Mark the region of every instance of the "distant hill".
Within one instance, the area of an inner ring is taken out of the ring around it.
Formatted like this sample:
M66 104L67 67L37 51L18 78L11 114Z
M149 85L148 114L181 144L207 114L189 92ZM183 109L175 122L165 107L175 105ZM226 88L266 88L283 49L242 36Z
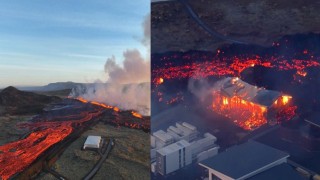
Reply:
M27 92L21 91L15 88L16 87L9 86L1 91L0 94L0 106L5 109L3 110L5 111L1 113L10 114L32 114L41 112L44 107L48 104L57 101L61 100L59 97L42 95L30 92Z
M16 87L20 90L27 91L55 91L68 89L72 89L78 87L82 87L92 84L90 83L78 83L72 82L68 81L70 82L61 82L51 83L47 85L43 86L39 86L21 87Z

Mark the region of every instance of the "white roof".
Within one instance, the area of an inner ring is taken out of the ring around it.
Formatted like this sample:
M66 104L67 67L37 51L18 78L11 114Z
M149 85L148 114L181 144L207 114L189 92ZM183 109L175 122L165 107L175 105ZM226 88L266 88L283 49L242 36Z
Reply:
M160 130L155 132L154 131L153 136L158 138L159 139L164 142L168 142L173 140L173 137L167 133L162 130Z
M168 154L170 154L179 150L186 147L190 146L190 142L189 144L188 142L184 140L181 140L177 142L169 145L158 150L156 151L159 153L164 156Z
M84 144L84 148L83 146L84 150L86 147L94 148L98 148L100 147L101 137L102 136L93 136L89 135L86 140Z
M196 131L198 129L196 127L186 122L183 122L182 125L192 130L192 131Z

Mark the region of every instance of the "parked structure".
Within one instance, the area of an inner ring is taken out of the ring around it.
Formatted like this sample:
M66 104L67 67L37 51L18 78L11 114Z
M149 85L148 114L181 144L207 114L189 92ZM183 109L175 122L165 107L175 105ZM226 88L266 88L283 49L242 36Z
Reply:
M89 148L94 149L99 149L100 147L101 140L101 136L93 136L89 135L86 140L84 144L83 149Z
M199 137L199 133L196 127L186 122L176 123L175 126L169 126L166 132L161 130L154 132L151 136L151 163L151 172L158 173L164 175L168 174L186 166L193 162L197 162L206 159L215 155L218 153L219 147L215 143L218 139L210 133L205 133L203 137Z

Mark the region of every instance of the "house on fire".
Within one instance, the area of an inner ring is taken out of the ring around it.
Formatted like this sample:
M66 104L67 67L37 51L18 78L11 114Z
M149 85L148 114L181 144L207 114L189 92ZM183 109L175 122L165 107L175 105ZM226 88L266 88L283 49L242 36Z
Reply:
M245 129L249 130L254 129L268 122L271 123L276 121L277 113L284 108L287 107L292 97L281 93L277 91L269 90L249 84L236 77L228 77L220 81L215 84L215 88L213 92L213 101L212 106L213 110L220 114L224 115L229 118L233 120L236 124Z

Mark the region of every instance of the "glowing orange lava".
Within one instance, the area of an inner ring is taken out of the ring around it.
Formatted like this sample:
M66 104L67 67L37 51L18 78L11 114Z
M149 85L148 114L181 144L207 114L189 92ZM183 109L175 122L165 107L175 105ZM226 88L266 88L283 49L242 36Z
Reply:
M213 97L214 95L214 101L212 105L213 110L219 114L223 115L233 120L234 123L246 130L251 130L261 126L262 125L267 123L266 114L265 114L267 110L266 107L255 104L254 103L243 100L239 97L235 96L230 98L222 96L219 92L214 92Z
M142 115L136 112L133 111L131 112L133 116L138 118L142 118Z
M257 55L255 58L248 58L244 59L242 58L234 57L230 60L213 59L202 62L197 62L196 58L194 62L187 62L183 65L176 65L174 66L167 62L166 67L158 68L154 68L152 71L153 76L156 77L151 81L157 85L161 84L160 78L163 79L162 82L166 79L171 79L192 78L196 79L205 78L211 76L239 76L241 72L250 67L256 66L260 66L274 68L278 69L280 71L297 70L298 75L306 76L307 74L305 71L306 68L320 66L319 62L312 60L303 60L295 59L289 60L278 58L272 57L268 59L263 59ZM168 60L174 61L174 57Z
M91 104L99 106L105 108L109 109L113 109L114 111L119 112L120 110L118 107L107 105L103 103L101 103L94 101L89 101L81 97L77 97L76 99L84 103L91 103Z
M90 120L95 117L101 114L101 112L86 112L78 115L79 120L65 121L56 121L44 122L30 123L26 123L20 126L28 127L31 129L41 129L33 131L27 138L20 140L0 146L0 175L1 179L9 179L13 175L23 170L27 167L43 153L55 144L61 141L73 132L73 127L83 123Z

